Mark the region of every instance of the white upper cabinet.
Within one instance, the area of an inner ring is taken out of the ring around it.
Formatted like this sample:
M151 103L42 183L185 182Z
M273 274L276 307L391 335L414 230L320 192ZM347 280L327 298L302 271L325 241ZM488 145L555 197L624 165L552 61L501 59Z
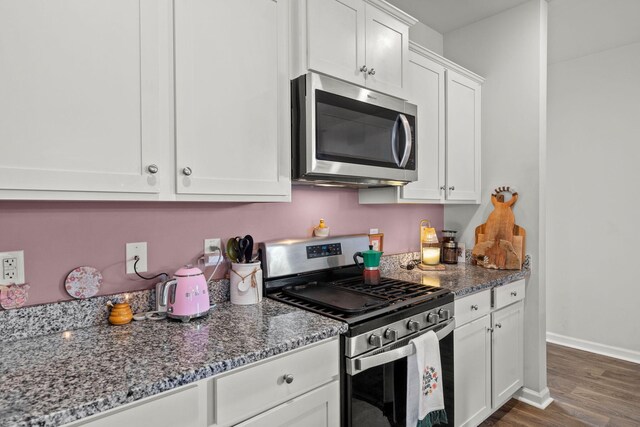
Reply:
M154 0L0 0L0 141L2 148L0 159L0 198L26 199L41 198L88 198L92 199L121 198L157 199L161 181L156 171L170 168L159 147L171 142L170 111L170 38L167 32L170 27L170 2Z
M481 88L482 78L437 55L411 42L410 48L408 74L409 102L416 104L418 108L416 137L418 162L418 180L401 187L362 189L359 193L360 203L480 203L480 147Z
M201 198L209 196L216 200L262 201L285 201L290 199L290 138L288 56L288 6L286 0L175 0L176 152L177 199Z
M320 72L361 85L365 85L365 73L359 69L365 65L365 3L361 0L307 0L308 52L308 68Z
M296 32L292 46L294 61L290 77L294 78L310 70L322 73L384 93L406 99L408 93L407 84L409 60L408 55L408 28L418 21L382 0L307 0L292 2L292 11Z
M447 125L446 182L447 200L480 203L481 120L481 87L479 83L452 70L447 70L447 98L446 109Z

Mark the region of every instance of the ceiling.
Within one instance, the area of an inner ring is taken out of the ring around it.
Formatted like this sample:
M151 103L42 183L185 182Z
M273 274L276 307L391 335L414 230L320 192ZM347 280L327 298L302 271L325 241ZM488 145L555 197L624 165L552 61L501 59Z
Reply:
M413 16L421 22L442 34L446 33L465 26L501 12L505 10L526 2L527 0L386 0L390 3Z

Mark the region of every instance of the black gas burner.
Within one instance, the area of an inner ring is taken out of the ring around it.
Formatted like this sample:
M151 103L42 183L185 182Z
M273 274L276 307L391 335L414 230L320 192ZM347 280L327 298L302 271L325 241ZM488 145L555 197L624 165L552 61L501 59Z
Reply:
M271 298L353 324L391 312L441 298L451 294L446 289L382 277L378 285L365 284L361 275L352 278L331 282L321 282L311 281L304 283L299 283L281 288L277 291L269 294Z

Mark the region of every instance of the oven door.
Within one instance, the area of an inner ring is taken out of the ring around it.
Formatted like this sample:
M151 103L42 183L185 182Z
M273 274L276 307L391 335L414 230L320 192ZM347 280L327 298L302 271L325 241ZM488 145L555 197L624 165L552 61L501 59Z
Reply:
M453 338L454 320L450 319L447 323L426 329L381 348L352 359L346 358L343 386L343 426L366 426L371 427L384 426L405 427L407 399L407 356L411 354L413 347L408 341L431 330L435 331L440 341L440 350L442 369L443 390L445 401L445 408L450 425L454 425L453 374Z

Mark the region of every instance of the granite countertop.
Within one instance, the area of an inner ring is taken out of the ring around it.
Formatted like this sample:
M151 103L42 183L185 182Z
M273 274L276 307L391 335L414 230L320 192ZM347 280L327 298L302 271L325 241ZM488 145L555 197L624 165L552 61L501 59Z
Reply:
M400 265L404 265L413 257L409 255L388 259L381 267L383 276L395 279L402 280L445 288L454 292L456 299L465 296L490 288L507 284L517 280L529 277L530 273L530 260L527 256L522 270L501 270L489 269L469 264L462 263L450 265L445 265L445 271L423 271L416 267L412 270L401 269Z
M259 360L337 335L347 330L346 324L265 298L259 305L238 306L222 302L205 318L186 323L159 321L134 322L123 326L102 325L3 343L0 349L0 426L53 426L63 424L186 384L206 378Z

